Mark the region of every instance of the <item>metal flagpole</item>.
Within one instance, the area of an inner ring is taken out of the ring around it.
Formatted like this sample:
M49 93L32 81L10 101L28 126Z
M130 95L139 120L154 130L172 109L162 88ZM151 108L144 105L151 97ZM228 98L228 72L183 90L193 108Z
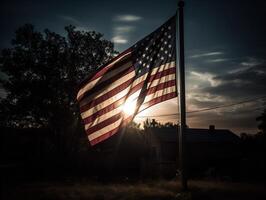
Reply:
M185 1L181 0L178 2L177 19L177 24L178 52L177 50L178 54L179 68L178 75L179 107L179 117L180 121L179 130L179 162L180 178L182 190L186 190L187 188L187 180L185 168L185 143L186 121L186 107L185 100L186 102L185 95L185 71L184 50L184 23L183 12L184 2Z

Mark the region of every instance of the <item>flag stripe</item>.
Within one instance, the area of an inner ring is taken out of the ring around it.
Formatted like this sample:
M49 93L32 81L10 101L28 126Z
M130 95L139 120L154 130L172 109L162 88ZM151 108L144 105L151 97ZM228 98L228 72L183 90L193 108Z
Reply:
M105 83L107 86L110 81L108 80L113 80L117 78L120 74L120 76L124 75L122 74L128 72L127 70L131 71L129 69L130 67L132 71L135 68L131 68L132 66L132 62L130 61L131 62L127 62L122 65L121 68L116 68L118 69L111 70L108 72L107 72L105 76L101 76L96 79L91 81L90 84L86 85L86 87L82 90L82 94L78 97L78 101L81 101L84 96L86 96L86 92L87 93L92 90L98 91L94 88L97 87L104 87ZM115 78L113 77L116 76ZM112 78L114 79L111 79Z
M122 119L121 114L117 114L104 121L93 127L87 130L86 131L87 134L90 135L91 140L95 139L95 138L100 136L107 133L105 132L109 130L112 128L116 128L120 125L123 118ZM160 95L156 98L155 98L148 102L143 104L140 108L139 112L144 111L142 110L146 109L151 106L161 102L164 101L168 100L174 97L176 97L176 93L175 91L167 94Z
M87 129L86 132L88 135L101 129L117 121L122 118L122 117L121 113L119 113L101 122L94 126Z
M151 73L151 75L155 75L156 73L161 72L164 70L171 68L175 68L175 62L170 62L153 69ZM103 90L97 92L97 90L98 89L94 89L96 92L90 91L91 94L88 98L87 96L85 101L89 101L86 99L90 98L94 98L97 95L98 98L100 92L100 95L106 94L105 93L109 90L105 91L107 90L101 91ZM117 83L122 82L122 80L118 80L113 83L112 84L108 89L110 90L114 88L115 88ZM115 72L122 72L118 70L117 71L115 70L111 73L113 74L108 74L106 75L108 78L113 76L117 73ZM132 63L125 63L126 67L122 67L123 70L124 68L126 72L126 70L129 66L132 67ZM140 77L140 79L136 79L133 84L133 86L138 83L138 80L140 81L142 80ZM99 81L103 84L103 87L105 84L101 82L108 80L107 78L104 79ZM151 78L154 78L154 76L151 76ZM108 85L109 82L105 83ZM82 105L83 105L82 101L81 104ZM148 75L146 74L145 74L146 76ZM96 85L95 83L94 85Z
M119 113L122 112L121 104L116 104L116 106L113 106L111 111L110 109L105 112L94 114L83 120L85 120L87 124L86 123L85 129L87 129L90 127L94 126L95 124L103 121L114 115ZM154 93L155 98L156 97L166 93L168 88L169 92L174 91L176 90L171 86L175 86L175 79L174 81L172 80L158 85L158 87L149 88L151 89L149 91L148 89L147 95L150 94ZM127 98L128 101L132 101L137 99L141 90L139 88L139 90ZM93 121L93 117L91 116L94 116L95 123L91 123ZM123 100L124 103L125 99L125 97ZM161 91L165 91L164 93ZM157 95L156 93L157 91ZM159 92L161 93L158 93Z
M169 87L174 86L176 85L176 81L174 80L169 80L171 81L161 83L154 87L152 87L148 90L147 95L149 95L156 92L156 91L161 90L162 90Z
M119 56L119 57L115 59L113 63L111 63L105 67L97 73L93 77L91 80L91 81L104 75L106 75L107 71L114 69L116 69L120 67L124 64L128 62L131 62L132 58L131 57L131 52L129 51L130 52L126 52L123 56Z
M85 123L85 124L90 123L98 117L108 113L109 112L117 108L123 104L125 102L126 98L125 96L123 97L111 104L94 113L91 115L86 115L88 116L83 118L83 119ZM84 114L85 117L86 112L82 114Z
M122 78L114 82L110 88L116 88L112 90L114 91L110 91L110 93L107 92L107 93L104 92L99 95L96 97L92 96L86 98L80 103L81 107L80 109L82 113L83 112L92 107L96 105L107 99L107 97L111 98L113 93L113 96L116 92L117 91L118 92L122 90L122 88L126 88L126 85L130 83L132 81L131 77L133 77L133 72ZM151 76L149 79L149 82L151 82L152 86L156 84L150 81L152 81L156 81L157 79L160 83L160 79L163 79L164 76L166 80L167 79L166 77L171 74L175 74L175 68L168 68L164 71L160 71L158 74L162 76L162 77L156 75L156 74ZM129 95L130 95L143 86L143 84L147 75L147 72L146 74L142 76L135 80L134 81L132 85L133 87L131 90ZM96 98L102 94L102 96L98 98L100 99L96 99L92 100L96 103L89 102L87 101L93 98ZM126 84L122 83L120 86L115 85L123 81L124 80L128 80ZM108 90L106 91L109 91L109 87ZM138 83L137 85L135 84Z
M153 98L157 98L159 96L173 92L177 91L176 90L176 87L174 86L170 86L172 87L168 87L161 90L156 90L156 92L148 95L145 97L144 103L149 101L153 99Z
M118 130L124 127L127 123L131 121L132 117L129 117L123 120L125 122L118 121L120 122L116 124L115 128L114 128L110 130L110 129L105 132L103 131L99 132L99 131L93 134L89 135L88 136L89 139L91 144L94 145L106 139L107 138L108 138L114 134L117 133Z
M99 89L97 90L99 91L92 91L92 94L85 98L80 102L80 107L82 107L90 103L92 99L94 100L99 97L103 95L121 85L121 83L129 81L133 79L135 75L135 72L133 71L129 71L131 72L126 74L120 78L116 79L111 86L107 88L103 91Z
M177 95L176 91L160 96L158 96L158 97L151 100L152 101L147 102L140 107L139 112L140 112L154 105L159 103L173 98L177 96Z
M115 134L116 134L120 127L118 127L114 129L99 136L95 138L95 136L92 140L92 137L88 136L89 140L90 140L90 144L93 146L105 140Z
M127 77L129 76L133 77L135 74L134 69L131 65L130 67L116 74L115 74L110 78L102 82L103 81L99 81L99 83L97 84L92 88L84 93L84 95L88 93L96 95L97 93L97 92L101 91L108 86L112 85L115 81L117 83L120 78L122 82L123 79L129 78ZM82 103L82 98L80 98L79 101L81 101L81 105ZM83 95L83 99L84 97Z
M96 99L93 100L86 104L87 106L84 105L81 109L83 112L83 110L87 110L87 109L99 104L104 101L108 99L113 96L122 91L130 86L133 80L132 78L128 80L120 85L116 87L110 91L106 93L105 94L100 96L99 98L95 97Z
M91 127L92 127L101 122L109 118L110 117L115 115L121 112L122 112L122 106L119 106L111 110L108 111L110 112L103 113L102 115L98 115L96 117L94 113L92 116L94 116L94 119L92 119L88 122L87 122L85 126L85 130L86 130Z
M105 75L109 70L112 72L111 68L112 69L120 68L121 66L122 65L128 63L126 62L131 62L131 52L129 52L125 51L124 54L121 54L114 59L111 63L107 65L102 69L100 70L95 74L91 77L90 78L89 82L82 87L79 91L77 95L77 99L80 100L88 90L95 86L96 82L97 83L101 76Z
M109 97L110 98L106 98L107 95L102 97L105 101L99 102L101 100L96 99L96 100L91 102L85 106L84 105L81 109L82 114L81 114L83 119L84 117L86 121L86 123L89 123L89 121L87 121L87 117L92 114L93 114L93 110L90 108L93 108L93 106L97 106L99 107L103 103L102 107L105 107L111 104L117 100L116 96L122 97L127 96L129 97L142 88L144 82L141 82L133 88L131 90L130 87L124 89L130 90L129 93L124 92L126 91L121 91L120 93L116 93L116 95L112 96L111 97L111 93ZM157 90L156 87L151 87L149 90L155 91L162 89L163 89L163 86L160 84L164 83L165 79L162 79L161 82L158 82L159 86ZM169 87L167 86L170 84L174 85L174 81L170 81L171 83L166 83L165 87ZM150 91L150 92L148 91L148 95L149 94L153 93ZM98 102L98 104L97 105L93 102ZM123 95L120 94L122 93Z
M103 102L99 104L94 106L95 107L88 107L88 110L86 110L87 116L88 116L107 106L108 106L113 103L119 99L123 97L127 97L125 96L127 95L130 88L130 85L129 87L117 94L111 97Z
M88 134L90 140L92 140L104 134L105 134L111 130L116 128L120 126L123 118L119 118L118 120L106 126L101 129L94 132L92 134Z

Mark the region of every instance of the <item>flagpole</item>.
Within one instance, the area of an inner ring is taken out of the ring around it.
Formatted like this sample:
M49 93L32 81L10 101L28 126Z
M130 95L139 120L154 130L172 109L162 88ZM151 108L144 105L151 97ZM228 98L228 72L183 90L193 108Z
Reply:
M186 114L185 83L185 70L184 49L184 23L183 12L184 2L183 0L179 0L178 4L177 23L178 52L179 70L178 77L179 99L179 117L180 121L179 130L179 163L180 177L182 191L187 189L187 180L185 168L185 142L186 120Z

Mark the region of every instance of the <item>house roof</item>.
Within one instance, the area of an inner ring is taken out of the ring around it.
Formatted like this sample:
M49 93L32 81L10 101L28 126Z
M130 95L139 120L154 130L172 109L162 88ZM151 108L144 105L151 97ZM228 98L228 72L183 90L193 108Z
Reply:
M225 129L212 129L214 130L208 129L188 128L186 132L186 140L189 142L237 142L240 140L239 136L238 136L229 130ZM168 142L173 142L177 141L177 132L176 128L151 128L151 132L158 137L161 141Z

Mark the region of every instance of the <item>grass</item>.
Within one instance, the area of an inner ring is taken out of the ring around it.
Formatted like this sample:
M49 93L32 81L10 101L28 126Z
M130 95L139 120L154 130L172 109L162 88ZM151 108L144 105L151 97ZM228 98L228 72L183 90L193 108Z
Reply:
M1 199L6 200L18 199L37 200L75 200L73 199L86 200L92 199L99 200L147 200L166 200L170 199L183 200L203 199L206 200L213 199L224 200L239 199L243 200L248 199L266 199L266 194L263 185L239 183L222 182L212 181L201 181L199 180L189 181L189 191L185 192L181 192L179 182L175 181L165 181L161 180L159 181L154 181L131 183L126 182L124 183L114 183L100 184L102 183L84 181L82 182L78 181L58 182L39 182L22 184L11 187L7 187Z

